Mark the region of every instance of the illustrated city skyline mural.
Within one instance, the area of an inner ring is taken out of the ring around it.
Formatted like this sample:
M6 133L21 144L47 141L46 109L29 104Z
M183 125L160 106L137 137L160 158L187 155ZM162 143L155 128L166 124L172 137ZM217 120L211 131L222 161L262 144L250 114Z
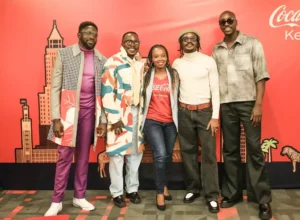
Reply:
M22 117L20 120L21 140L21 146L15 148L15 163L56 163L58 156L57 149L57 145L47 139L48 132L51 124L50 111L50 96L52 72L58 50L65 47L64 43L64 39L59 30L56 21L54 19L50 33L45 47L44 62L45 69L44 74L45 80L44 91L40 92L38 90L38 100L39 112L38 116L39 124L39 131L32 131L32 120L30 117L30 108L25 97L20 98L20 101L22 113ZM272 138L262 140L261 147L267 162L272 162L272 151L278 149L279 141L272 137ZM291 159L293 172L296 172L296 162L300 162L300 154L298 150L291 146L284 146L281 151L281 156L288 157L290 161ZM241 124L240 144L241 160L244 164L247 159L247 154L246 137L243 126ZM173 155L173 162L181 162L180 147L177 139L175 145ZM144 151L143 163L153 163L151 150L147 145L145 152ZM32 136L37 133L39 133L39 144L34 145ZM101 158L103 158L103 152L99 152L96 160L100 163ZM199 139L199 161L201 161L201 142ZM220 149L219 162L223 162L222 150ZM220 146L222 146L222 134L220 137Z

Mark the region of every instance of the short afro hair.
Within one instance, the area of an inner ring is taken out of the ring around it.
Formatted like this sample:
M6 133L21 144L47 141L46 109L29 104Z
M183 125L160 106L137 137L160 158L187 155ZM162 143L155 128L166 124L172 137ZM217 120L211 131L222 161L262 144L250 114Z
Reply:
M98 32L98 28L96 24L92 22L88 21L84 21L86 22L82 22L79 26L78 32L79 32L83 31L81 30L87 27L88 26L93 26Z
M123 40L127 34L132 34L137 36L138 37L139 37L137 33L132 31L127 31L129 32L124 33L122 37L122 42Z

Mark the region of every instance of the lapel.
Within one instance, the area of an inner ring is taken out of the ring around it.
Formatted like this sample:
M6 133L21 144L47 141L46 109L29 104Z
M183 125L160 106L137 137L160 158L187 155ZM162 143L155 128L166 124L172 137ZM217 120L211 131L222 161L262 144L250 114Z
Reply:
M151 76L149 84L146 90L146 105L148 106L150 102L152 94L152 90L154 78L154 68L151 73Z
M168 70L169 69L165 69L167 70L167 75L169 84L170 98L171 108L172 108L174 104L174 100L173 96L174 96L172 88L172 82L170 74ZM174 90L175 92L175 87Z

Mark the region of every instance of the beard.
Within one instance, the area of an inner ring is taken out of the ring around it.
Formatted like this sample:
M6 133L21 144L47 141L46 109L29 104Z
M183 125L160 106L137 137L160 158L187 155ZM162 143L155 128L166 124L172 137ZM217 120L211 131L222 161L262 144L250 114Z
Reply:
M189 43L188 45L193 47L189 48L186 48L184 45L183 50L185 53L191 53L197 51L197 47L196 44L192 43Z
M93 44L89 44L87 41L89 40L85 40L81 39L80 41L83 47L89 50L95 49L94 48L96 44L96 42L95 40Z

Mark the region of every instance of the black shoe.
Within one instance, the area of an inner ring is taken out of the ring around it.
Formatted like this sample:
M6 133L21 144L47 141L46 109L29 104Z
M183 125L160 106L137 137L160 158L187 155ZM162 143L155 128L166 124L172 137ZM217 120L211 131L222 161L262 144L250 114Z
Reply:
M141 203L141 198L137 192L132 192L134 193L126 193L126 198L129 198L132 203L137 204Z
M156 196L156 203L157 209L159 209L161 211L165 211L166 207L166 204L162 205L159 205L157 202L157 194Z
M221 202L221 208L228 208L232 207L238 203L242 202L243 200L243 198L242 198L238 200L232 200L226 197L224 197Z
M122 196L118 196L114 198L113 199L114 205L120 208L122 208L126 206L126 204Z
M185 203L190 203L195 202L193 201L201 195L198 193L190 193L194 195L190 196L192 197L187 198L187 196L189 193L187 193L184 198L183 201Z
M259 218L263 220L267 220L271 219L272 215L272 212L271 207L269 203L265 204L260 204L259 207Z
M207 201L206 204L208 208L211 213L218 213L220 209L219 206L219 205L217 201ZM215 202L217 205L218 206L214 206L211 204Z
M164 199L168 201L172 201L172 196L170 195L166 195L168 196L164 195Z

